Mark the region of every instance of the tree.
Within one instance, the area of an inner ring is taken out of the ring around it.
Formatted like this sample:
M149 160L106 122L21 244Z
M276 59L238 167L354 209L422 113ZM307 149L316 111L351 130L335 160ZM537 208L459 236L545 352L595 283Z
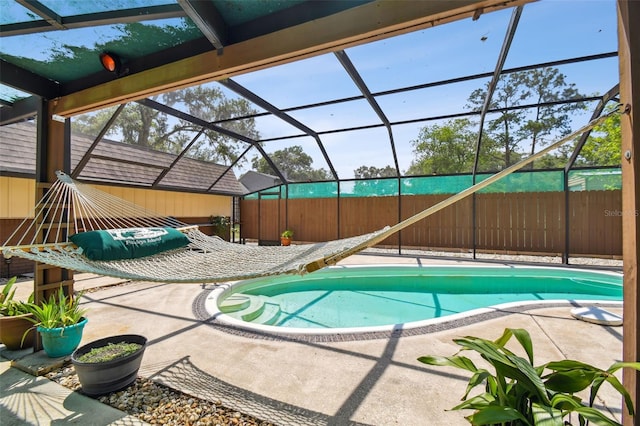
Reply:
M406 174L415 175L448 174L471 172L474 165L477 136L477 125L468 119L453 119L440 124L422 127L416 140L411 141L414 149L415 158L412 162ZM481 169L497 169L500 154L496 148L496 143L488 137L484 137L480 159Z
M319 181L331 179L329 172L324 169L312 169L313 158L304 152L302 147L296 145L268 154L272 161L286 179L292 181ZM274 172L265 158L255 156L252 160L252 165L255 170L262 173L273 174Z
M533 153L538 145L544 146L549 143L548 136L564 136L570 132L570 113L585 106L581 103L545 106L541 105L535 106L529 117L523 109L508 109L528 103L543 103L574 98L581 96L574 84L567 83L566 78L557 68L547 68L511 73L500 78L490 104L490 109L500 110L495 119L488 121L485 125L484 131L501 144L504 154L503 167L508 167L517 161L518 154L523 152L523 143L530 142L529 152ZM471 107L477 110L481 108L485 100L489 82L486 87L473 91L468 100Z
M552 106L536 106L534 119L527 120L520 130L522 139L531 138L531 147L530 154L534 155L537 143L544 146L550 142L547 138L557 132L562 136L570 133L570 112L585 108L583 103L571 103ZM533 94L537 104L546 103L560 100L576 98L582 96L573 84L567 84L564 76L557 68L547 68L531 70L524 74L524 85L529 88L529 94Z
M396 177L397 173L396 168L388 165L383 168L379 168L372 166L362 166L354 170L354 174L355 178L361 178L366 179L388 177Z
M182 119L176 119L156 110L137 103L129 103L122 111L106 135L120 135L123 142L175 154L179 153L203 127ZM236 116L250 115L256 112L245 99L227 99L218 87L197 86L164 94L150 98L170 107L175 107L208 122L217 121ZM244 142L207 128L188 153L189 157L210 161L229 163L235 161L246 146ZM71 122L75 131L96 135L113 112L109 109L96 113L81 116ZM220 126L253 139L259 138L254 119L230 121Z
M620 118L620 114L612 114L600 125L595 127L582 149L577 163L578 165L597 166L619 166L621 163L621 139Z

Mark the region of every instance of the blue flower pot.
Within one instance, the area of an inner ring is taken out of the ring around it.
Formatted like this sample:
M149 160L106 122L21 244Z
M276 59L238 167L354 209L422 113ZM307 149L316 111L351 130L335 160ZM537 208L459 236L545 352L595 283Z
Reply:
M66 356L72 354L75 349L79 346L82 336L84 327L87 322L87 318L83 318L80 322L70 326L54 328L44 328L38 325L37 330L40 334L42 339L42 345L45 352L49 357L53 358Z

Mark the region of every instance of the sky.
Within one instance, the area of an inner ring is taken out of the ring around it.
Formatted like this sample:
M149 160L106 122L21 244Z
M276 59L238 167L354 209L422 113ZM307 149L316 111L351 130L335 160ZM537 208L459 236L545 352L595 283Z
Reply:
M467 19L368 44L346 49L347 54L372 93L481 73L493 73L505 37L513 8L483 15L476 21ZM611 52L618 50L615 0L544 0L525 5L504 69L562 59ZM293 63L232 78L280 109L361 94L332 53ZM416 118L463 112L470 92L487 83L487 78L462 83L378 97L377 101L392 123ZM393 164L388 134L385 128L320 135L340 178L353 178L353 170L362 165L381 167ZM316 132L381 123L379 119L365 100L289 113ZM618 66L616 57L558 67L570 83L575 83L580 92L588 95L606 93L618 80ZM413 157L411 141L416 138L422 126L433 122L392 126L401 172L408 168ZM327 167L315 142L311 137L265 143L265 149L270 152L292 145L301 145L314 159L314 168ZM279 120L258 120L258 129L263 139L302 133ZM574 119L576 127L587 123L591 111Z

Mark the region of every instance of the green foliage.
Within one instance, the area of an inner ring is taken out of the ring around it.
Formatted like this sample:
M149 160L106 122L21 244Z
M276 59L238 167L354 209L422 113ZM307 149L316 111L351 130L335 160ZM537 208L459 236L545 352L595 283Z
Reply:
M40 305L33 303L29 303L30 311L33 315L32 322L37 326L44 328L54 328L65 327L76 324L84 317L86 310L79 305L82 294L75 297L65 295L61 288L51 295L48 300Z
M460 403L451 409L456 410L474 410L473 414L466 417L472 425L487 425L498 424L514 426L519 425L560 426L572 424L564 419L575 414L581 426L590 422L596 425L620 425L594 407L597 394L602 384L607 382L623 396L629 415L635 414L630 395L624 388L614 373L625 367L640 370L640 362L615 362L606 371L575 360L551 362L538 366L533 366L533 344L527 330L506 328L501 337L493 341L471 336L453 339L463 349L457 354L448 357L428 355L417 358L421 362L431 365L456 367L473 373ZM458 354L464 350L474 350L494 368L493 372L476 366L471 359ZM526 358L521 357L504 347L514 336L526 354ZM588 405L576 394L586 389L590 391ZM484 384L484 392L470 397L471 390Z
M286 238L292 238L293 236L293 231L291 230L286 230L281 233L281 237Z
M377 178L394 177L398 176L395 167L389 166L382 168L371 166L362 166L354 170L354 176L358 179L360 178L367 179Z
M582 97L574 85L567 83L565 75L556 68L546 68L512 73L502 76L499 80L489 106L490 110L500 110L485 125L484 132L502 147L502 169L517 162L524 151L524 145L529 144L528 151L533 154L538 146L545 146L552 140L570 133L571 113L584 108L584 103L575 103L533 107L529 109L505 109L528 104L536 104ZM470 107L479 111L484 104L487 92L487 87L473 91L468 100Z
M309 155L304 152L302 147L296 145L268 154L271 160L281 173L287 180L296 182L309 181L319 181L331 179L329 172L324 169L316 169L312 168L313 160ZM258 172L268 174L276 174L265 158L255 156L252 160L253 169Z
M123 342L116 343L108 343L107 345L95 348L77 358L78 361L85 363L101 363L124 357L134 353L140 349L142 345L135 343Z
M474 164L477 139L477 124L467 119L456 119L446 121L438 126L438 124L422 127L417 138L411 142L413 146L415 158L412 162L406 174L411 175L438 175L471 172ZM480 170L495 170L500 168L500 154L496 143L490 138L485 135L481 147Z
M124 143L145 147L155 150L177 154L181 152L203 128L193 123L175 118L151 108L137 103L128 103L105 135L121 135ZM243 99L228 99L221 90L214 86L201 85L163 94L150 98L166 105L179 109L208 122L214 122L240 116L247 116L255 113L249 102ZM246 143L206 128L194 142L187 154L191 158L222 163L230 163L237 160ZM111 108L94 113L79 116L72 120L73 131L95 136L115 111ZM224 128L254 139L260 138L253 118L225 122Z
M213 215L210 217L210 221L214 226L223 228L229 226L231 222L231 218L228 216L217 216Z
M612 114L600 125L594 128L582 149L577 164L582 165L607 166L619 166L621 163L621 139L620 118L620 114Z
M29 298L27 302L20 301L14 299L16 289L14 287L16 281L16 277L12 277L1 290L0 295L0 316L16 316L26 314L30 312L29 302L33 302L33 293Z

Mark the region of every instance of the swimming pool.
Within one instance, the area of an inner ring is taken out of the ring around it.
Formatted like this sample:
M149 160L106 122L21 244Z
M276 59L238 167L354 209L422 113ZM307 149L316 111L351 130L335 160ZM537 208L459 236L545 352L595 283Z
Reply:
M431 266L387 265L383 266L354 266L332 267L302 276L279 276L238 282L212 292L206 300L206 310L218 320L248 329L287 333L325 333L375 331L401 327L405 329L443 320L472 315L516 305L554 303L572 301L579 304L599 302L622 303L622 274L564 268L497 266Z

